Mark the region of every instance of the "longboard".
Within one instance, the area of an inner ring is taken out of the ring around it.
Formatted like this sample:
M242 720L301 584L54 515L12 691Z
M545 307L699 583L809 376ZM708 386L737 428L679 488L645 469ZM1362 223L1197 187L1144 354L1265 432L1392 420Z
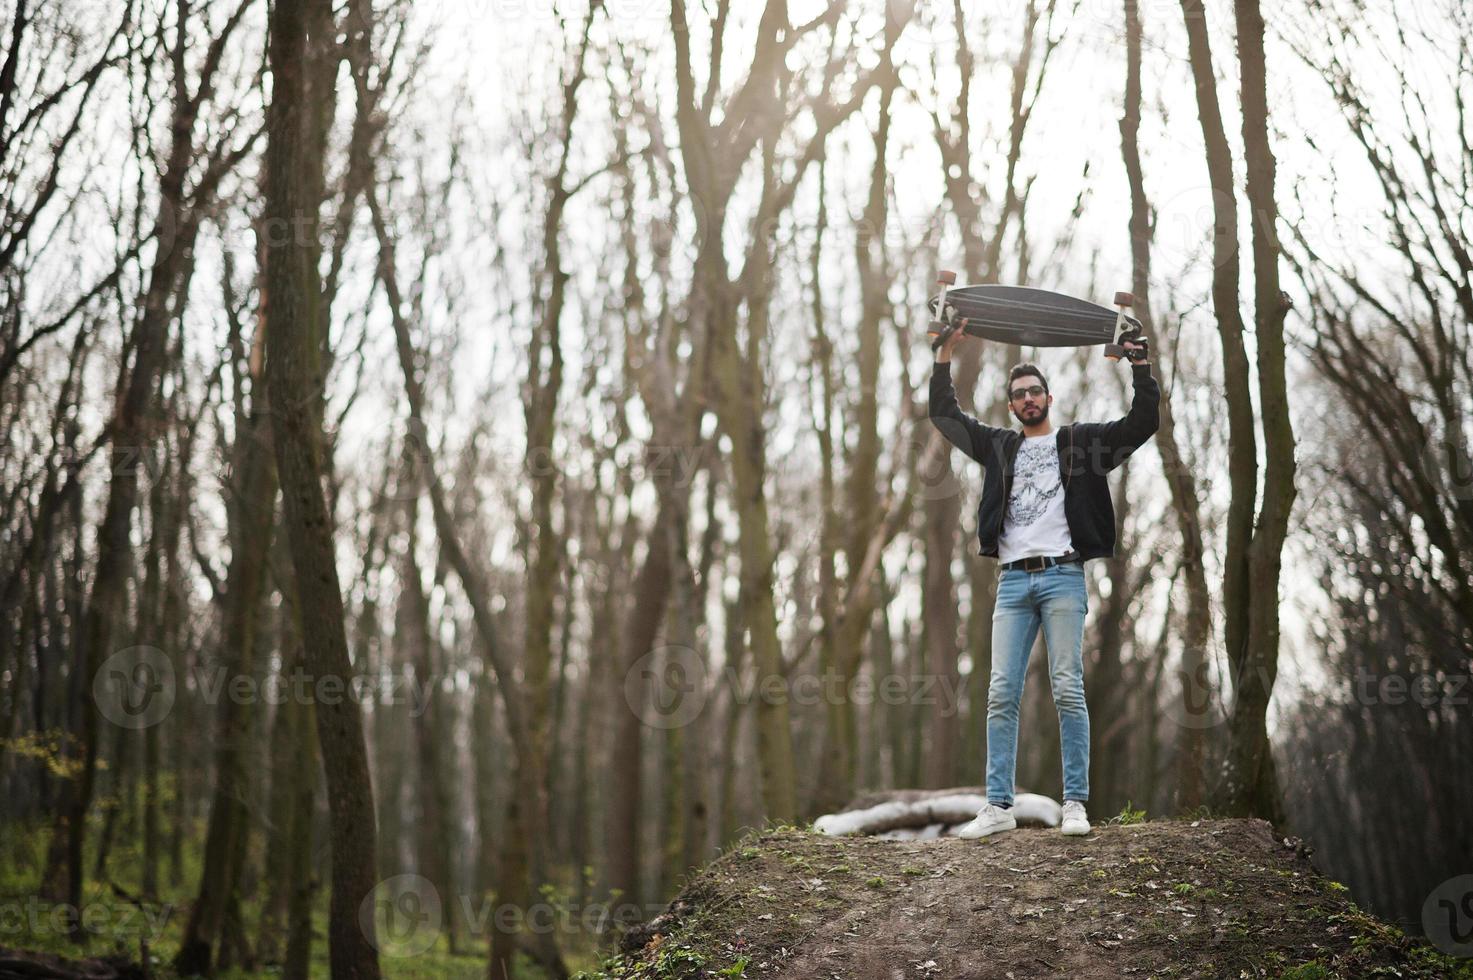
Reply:
M936 348L957 329L981 338L1034 347L1056 347L1104 345L1106 357L1123 357L1122 336L1133 331L1138 337L1142 324L1124 311L1134 303L1132 293L1115 293L1116 310L1054 291L1022 286L986 284L953 288L956 274L943 271L937 279L943 289L927 303L933 318L928 329Z

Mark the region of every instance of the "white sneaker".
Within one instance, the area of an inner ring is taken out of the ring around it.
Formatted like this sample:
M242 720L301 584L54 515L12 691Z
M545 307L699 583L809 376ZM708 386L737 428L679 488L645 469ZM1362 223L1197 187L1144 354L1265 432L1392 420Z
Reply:
M1061 834L1075 836L1087 835L1091 829L1084 804L1079 801L1070 800L1063 803L1062 810Z
M976 818L961 827L957 832L957 836L968 839L980 838L999 832L1016 829L1016 820L1010 808L1006 809L995 806L989 802L977 814Z

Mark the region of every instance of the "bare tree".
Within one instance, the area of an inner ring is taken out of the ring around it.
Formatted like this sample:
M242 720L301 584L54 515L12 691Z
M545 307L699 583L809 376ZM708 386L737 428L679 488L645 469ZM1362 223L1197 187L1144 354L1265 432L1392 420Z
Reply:
M97 533L97 558L77 651L77 678L96 676L123 614L122 597L132 563L131 534L139 487L139 458L153 444L158 422L156 408L157 382L167 356L167 336L173 313L172 301L187 290L194 241L221 181L254 146L255 132L238 144L223 142L201 162L193 140L203 107L213 95L224 49L250 2L243 0L210 42L192 91L184 51L190 40L191 23L182 17L173 36L173 102L171 108L171 141L160 180L157 212L152 233L160 239L130 342L134 354L131 369L121 381L107 438L118 463L112 467L105 512ZM51 894L64 894L75 909L81 907L86 819L92 801L99 750L100 714L89 693L81 709L78 734L79 774L65 785L65 800L59 807L45 881ZM82 937L80 920L71 925L73 937ZM187 178L196 168L201 172L191 186Z
M1265 459L1262 497L1249 550L1248 631L1243 648L1228 647L1230 662L1237 661L1233 709L1229 724L1230 743L1218 801L1228 811L1282 819L1282 808L1265 721L1278 667L1280 635L1280 576L1283 550L1296 491L1295 443L1287 392L1284 324L1289 305L1279 279L1278 210L1275 187L1276 162L1270 141L1263 17L1258 0L1235 0L1242 93L1242 127L1247 173L1247 195L1251 216L1259 408L1264 437Z
M860 317L857 359L857 397L845 428L855 434L846 482L842 545L851 574L842 606L831 604L832 619L825 623L822 651L826 673L832 672L836 696L827 699L826 751L821 771L825 778L813 808L818 812L831 812L850 800L855 789L858 736L856 714L847 692L861 665L874 611L875 589L862 586L859 577L870 542L885 522L879 494L881 440L878 418L879 378L883 324L889 315L886 222L889 203L889 137L892 101L900 80L893 61L894 43L905 23L887 15L878 71L878 117L874 132L874 157L869 177L869 192L854 240L854 258L860 289ZM831 524L838 518L831 505L825 508L825 520ZM829 529L829 546L840 545L833 527ZM825 377L826 390L832 388L832 377ZM818 342L831 349L831 342L823 337ZM825 560L832 562L832 554L825 550ZM820 273L815 269L815 291Z
M1347 133L1375 193L1337 200L1327 216L1301 201L1285 253L1309 298L1304 346L1313 370L1305 381L1324 407L1322 436L1304 466L1315 493L1305 515L1325 604L1315 632L1333 683L1289 715L1290 742L1303 765L1328 778L1286 787L1295 823L1316 828L1323 862L1382 915L1415 923L1428 891L1470 859L1467 836L1453 831L1446 819L1473 806L1457 760L1468 753L1473 729L1451 686L1467 676L1473 659L1473 602L1469 558L1473 544L1468 419L1473 361L1470 218L1470 106L1456 98L1457 126L1433 106L1449 92L1465 91L1473 76L1469 12L1461 3L1433 7L1452 30L1428 30L1403 22L1390 31L1369 29L1380 8L1331 7L1313 28L1329 42L1308 44L1307 24L1288 24L1286 33L1302 62L1322 78L1331 113L1325 124ZM1366 223L1374 230L1368 253L1324 240L1325 230ZM1385 64L1391 83L1371 90L1361 75L1368 58ZM1382 695L1390 676L1406 679L1412 695ZM1435 62L1451 69L1446 78L1420 69Z
M237 435L232 470L237 476L232 510L231 561L226 583L222 662L232 673L248 676L252 673L273 528L277 487L264 385L265 289L261 290L261 311L252 342L249 369L254 398L249 407L240 406L235 422ZM215 785L197 901L193 904L175 966L183 975L212 973L215 947L221 936L227 907L234 896L247 843L248 819L245 801L248 780L246 746L251 721L250 703L234 698L223 698L219 710L215 766Z
M767 466L762 361L772 280L768 273L778 218L787 210L809 167L821 157L828 134L860 107L880 73L863 72L848 85L848 97L838 102L822 97L806 106L793 97L795 79L786 55L807 33L829 24L841 12L835 7L807 24L793 25L783 0L768 2L758 21L753 54L745 77L721 107L720 122L713 122L713 110L721 86L720 59L714 59L703 96L698 99L689 43L690 26L683 0L672 0L671 23L676 49L676 117L681 139L681 159L698 221L693 289L688 305L693 320L704 323L714 407L731 446L731 472L740 531L743 618L751 632L753 660L760 680L782 677L783 667L773 596L771 528L764 484ZM793 820L797 812L792 742L785 699L762 698L756 714L763 800L769 820ZM754 151L761 155L762 190L740 274L730 275L722 237L739 176ZM784 98L812 114L811 131L791 176L777 173L776 143L796 113L783 111ZM718 40L727 26L725 5L712 24ZM823 66L824 79L832 81L845 66L834 62ZM888 11L905 25L909 11ZM745 326L745 344L738 345L739 326ZM748 312L744 325L738 314L743 305Z
M44 252L55 245L55 234L43 221L57 222L75 207L77 197L65 191L62 169L86 137L85 122L107 72L131 62L130 36L137 28L134 5L127 4L118 23L91 52L69 35L68 12L43 5L39 21L25 0L16 0L0 75L0 385L4 384L19 361L40 342L68 327L114 285L143 242L133 243L111 272L64 304L56 304L56 313L27 330L26 277Z
M1277 669L1279 567L1294 490L1293 436L1289 420L1284 367L1283 322L1287 307L1278 285L1277 211L1274 196L1274 161L1268 141L1262 18L1256 3L1245 0L1236 4L1242 79L1243 135L1248 164L1254 267L1259 398L1267 460L1262 506L1258 500L1257 434L1243 321L1237 300L1241 274L1238 213L1231 147L1222 121L1205 12L1201 0L1182 0L1214 207L1212 294L1222 348L1225 389L1228 404L1230 500L1226 530L1223 591L1224 635L1234 692L1228 761L1213 794L1215 804L1226 812L1258 814L1278 821L1282 815L1264 720Z
M278 4L270 17L270 53L274 84L269 110L265 175L266 287L270 300L266 307L267 379L272 409L272 435L282 491L284 521L298 590L305 663L310 676L336 677L345 685L352 674L345 631L343 601L332 544L333 525L322 490L324 460L321 416L323 321L322 289L316 264L318 209L323 197L322 157L314 154L316 129L309 105L319 111L333 100L332 76L321 67L334 57L330 40L336 27L329 3ZM329 954L334 977L377 978L379 971L372 919L362 923L359 912L377 884L373 798L359 704L347 697L317 704L315 713L330 802L333 888L330 895Z
M1181 730L1176 781L1179 808L1192 809L1204 801L1204 746L1210 685L1205 673L1211 634L1210 594L1203 561L1205 549L1196 477L1179 447L1169 384L1163 383L1159 427L1155 441L1163 462L1182 545L1181 563L1186 589L1180 673L1183 726ZM1138 0L1128 0L1124 3L1127 50L1127 70L1123 112L1120 124L1123 157L1130 191L1131 207L1129 230L1131 246L1134 311L1148 336L1157 336L1158 325L1152 302L1151 249L1156 216L1146 194L1138 135L1141 126L1143 29ZM1158 351L1168 349L1158 336Z

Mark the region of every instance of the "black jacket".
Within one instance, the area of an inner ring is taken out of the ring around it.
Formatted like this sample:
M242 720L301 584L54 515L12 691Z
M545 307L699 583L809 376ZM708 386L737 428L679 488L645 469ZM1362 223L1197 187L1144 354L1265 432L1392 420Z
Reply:
M1119 465L1158 429L1160 390L1147 364L1132 365L1134 395L1129 414L1118 420L1102 423L1075 423L1056 428L1062 482L1065 489L1065 513L1074 550L1085 559L1113 556L1115 543L1115 520L1106 474ZM1020 430L988 426L959 409L948 363L937 363L930 384L930 417L946 438L984 466L983 490L978 510L978 535L981 555L997 557L1005 507L1012 485L1014 459L1024 437Z

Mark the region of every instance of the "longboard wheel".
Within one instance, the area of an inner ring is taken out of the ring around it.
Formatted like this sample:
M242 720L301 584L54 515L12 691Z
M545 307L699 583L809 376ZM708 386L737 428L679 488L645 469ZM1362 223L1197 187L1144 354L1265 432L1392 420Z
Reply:
M1132 307L1134 304L1134 298L1133 293L1124 291L1115 292L1114 301L1115 305L1121 307Z
M1104 356L1113 360L1118 360L1124 357L1126 352L1122 344L1109 343L1104 346Z
M950 286L956 284L956 272L949 270L943 270L938 273L937 282L943 285Z

